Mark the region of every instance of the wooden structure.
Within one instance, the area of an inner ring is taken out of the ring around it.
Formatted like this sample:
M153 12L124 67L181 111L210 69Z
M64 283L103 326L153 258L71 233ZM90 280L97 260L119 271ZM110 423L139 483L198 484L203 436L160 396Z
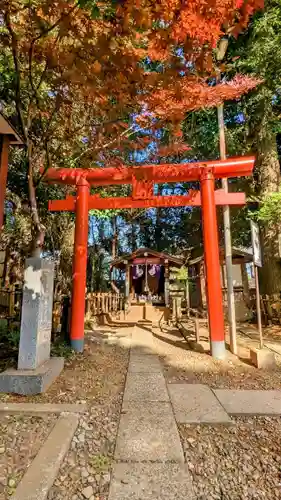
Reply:
M53 211L76 211L76 217L73 271L72 308L71 327L71 342L74 349L81 352L84 345L84 327L88 232L88 209L143 208L169 206L202 206L203 234L206 264L207 289L211 351L213 356L219 358L225 358L225 339L222 290L220 284L220 270L216 205L245 205L245 193L231 193L215 189L215 179L252 175L255 157L241 157L218 161L210 161L194 163L176 164L155 164L130 167L126 166L90 169L48 169L45 175L45 179L50 182L71 185L76 188L76 195L68 197L64 200L57 200L49 202L49 209ZM154 188L155 184L200 181L200 191L191 191L187 194L182 196L154 196ZM96 195L90 195L90 186L108 186L125 184L132 185L132 194L128 197L100 197Z
M181 268L183 264L183 260L165 253L146 248L141 248L130 254L124 255L116 259L112 262L111 267L123 271L125 275L125 296L126 308L143 304L143 311L140 315L140 319L148 319L146 309L149 304L156 308L169 309L170 305L170 291L171 268ZM167 316L167 310L164 315Z
M123 294L119 294L108 292L110 293L101 293L91 293L87 294L86 311L87 318L89 318L103 314L116 314L124 309L124 298Z
M0 113L0 232L4 222L4 207L5 201L7 180L8 170L8 163L9 149L10 145L19 145L23 144L21 139L13 127L5 117Z
M246 265L252 263L253 257L252 249L233 247L232 250L233 276L233 282L235 298L235 302L237 311L237 320L243 320L243 313L245 321L248 315L246 309L251 309L250 288L253 288L253 281L249 278ZM205 275L204 251L202 247L192 249L187 263L189 279L189 286L190 306L195 309L206 309L207 305ZM220 269L220 283L222 288L224 308L227 309L227 285L225 264L224 247L219 247Z

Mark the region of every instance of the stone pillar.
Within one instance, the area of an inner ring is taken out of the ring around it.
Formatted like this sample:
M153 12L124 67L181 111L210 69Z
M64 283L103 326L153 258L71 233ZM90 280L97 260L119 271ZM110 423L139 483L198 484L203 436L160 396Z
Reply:
M18 364L18 369L21 370L35 369L50 358L50 350L52 319L53 297L54 265L52 261L35 258L31 258L26 260L25 279L23 294L23 299L21 325Z
M36 394L45 391L62 370L63 366L63 358L50 358L53 303L54 265L52 261L38 258L29 258L26 262L23 296L22 313L18 365L18 370L8 370L0 375L0 392L9 392L21 394Z
M176 321L180 320L182 317L182 301L181 297L176 297L175 300L176 316Z

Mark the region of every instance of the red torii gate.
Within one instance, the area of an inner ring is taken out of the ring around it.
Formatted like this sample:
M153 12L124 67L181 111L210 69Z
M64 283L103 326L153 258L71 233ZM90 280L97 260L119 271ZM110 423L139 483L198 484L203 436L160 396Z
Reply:
M212 356L222 359L225 355L225 345L223 304L220 275L219 247L218 240L216 205L245 205L245 193L228 193L220 189L215 190L215 179L252 175L255 157L229 158L223 161L212 161L183 164L148 165L129 167L114 167L91 169L49 169L45 175L45 179L50 182L66 184L76 186L76 196L68 196L63 200L49 201L49 211L76 211L73 272L72 309L70 334L72 347L75 351L82 352L84 344L84 325L88 230L88 210L93 209L144 208L155 207L202 206L203 237L204 241L210 338ZM180 196L154 196L154 184L187 182L188 181L200 181L201 192L192 190L188 195ZM98 195L90 195L90 186L106 186L120 184L132 184L132 197L114 197L102 198Z

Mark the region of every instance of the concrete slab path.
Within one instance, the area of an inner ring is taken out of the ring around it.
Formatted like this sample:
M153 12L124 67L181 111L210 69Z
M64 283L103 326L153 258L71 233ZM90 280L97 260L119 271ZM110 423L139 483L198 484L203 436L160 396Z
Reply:
M169 402L169 397L168 393L166 389L166 385L164 377L162 373L141 373L129 372L127 378L124 395L123 401L125 402L129 401L160 402L162 401Z
M78 415L69 414L66 416L61 416L52 430L44 444L31 464L23 478L17 487L16 492L12 495L11 500L46 500L50 489L58 473L61 464L69 448L72 439L78 425L79 419Z
M159 402L131 402L129 403L124 403L118 431L115 455L115 459L123 461L143 462L147 461L160 462L173 461L183 463L184 459L180 438L170 403Z
M177 424L235 424L230 415L281 415L281 391L246 391L212 390L207 386L199 384L169 384L167 388L162 369L153 340L153 334L144 328L134 327L131 338L131 351L115 453L116 462L113 468L109 496L109 500L159 500L165 498L172 500L195 500L191 476L184 463L184 456L178 431Z
M144 354L136 352L131 352L130 357L130 361L128 369L128 372L139 373L146 373L150 374L154 373L158 373L162 374L162 370L160 362L158 356L153 354Z
M109 500L178 500L193 500L197 498L192 486L192 477L184 461L184 455L177 424L225 424L236 423L229 417L239 415L265 415L272 416L281 415L281 391L225 390L212 390L207 386L199 384L177 383L167 385L152 334L147 328L133 327L131 331L109 332L106 340L131 350L115 451L115 463L113 467L109 496ZM43 500L47 498L48 491L54 480L64 456L67 451L81 415L88 409L85 404L74 404L48 405L3 403L0 407L0 412L63 413L11 498L15 500Z
M138 463L124 464L115 464L113 471L113 477L109 496L109 500L161 500L165 499L170 500L191 500L195 499L193 494L191 477L186 465L173 464L169 463Z
M79 404L60 403L56 404L52 403L0 403L0 413L15 414L25 413L29 414L52 413L60 414L63 413L85 413L87 410L87 405L83 403Z
M110 489L109 500L159 500L165 498L172 500L193 500L191 475L184 464L184 456L179 434L158 356L153 355L153 336L151 332L136 327L132 334L132 342L129 365L115 452L115 460L121 462L114 465Z
M231 419L210 388L201 384L171 384L168 388L174 410L176 421L180 424L198 424L202 423L209 424L230 424L232 423Z
M276 416L281 415L281 391L275 390L228 390L218 389L213 391L214 393L227 413L234 416L241 416L245 415L250 416Z

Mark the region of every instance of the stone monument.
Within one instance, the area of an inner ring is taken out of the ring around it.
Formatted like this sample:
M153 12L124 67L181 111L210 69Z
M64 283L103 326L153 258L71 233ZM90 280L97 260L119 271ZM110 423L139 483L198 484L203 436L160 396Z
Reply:
M63 369L64 362L63 358L50 358L51 335L52 325L54 269L54 264L51 260L36 258L29 258L26 262L23 296L22 311L18 365L18 369L9 369L0 374L0 392L15 393L25 395L42 393L47 389Z

